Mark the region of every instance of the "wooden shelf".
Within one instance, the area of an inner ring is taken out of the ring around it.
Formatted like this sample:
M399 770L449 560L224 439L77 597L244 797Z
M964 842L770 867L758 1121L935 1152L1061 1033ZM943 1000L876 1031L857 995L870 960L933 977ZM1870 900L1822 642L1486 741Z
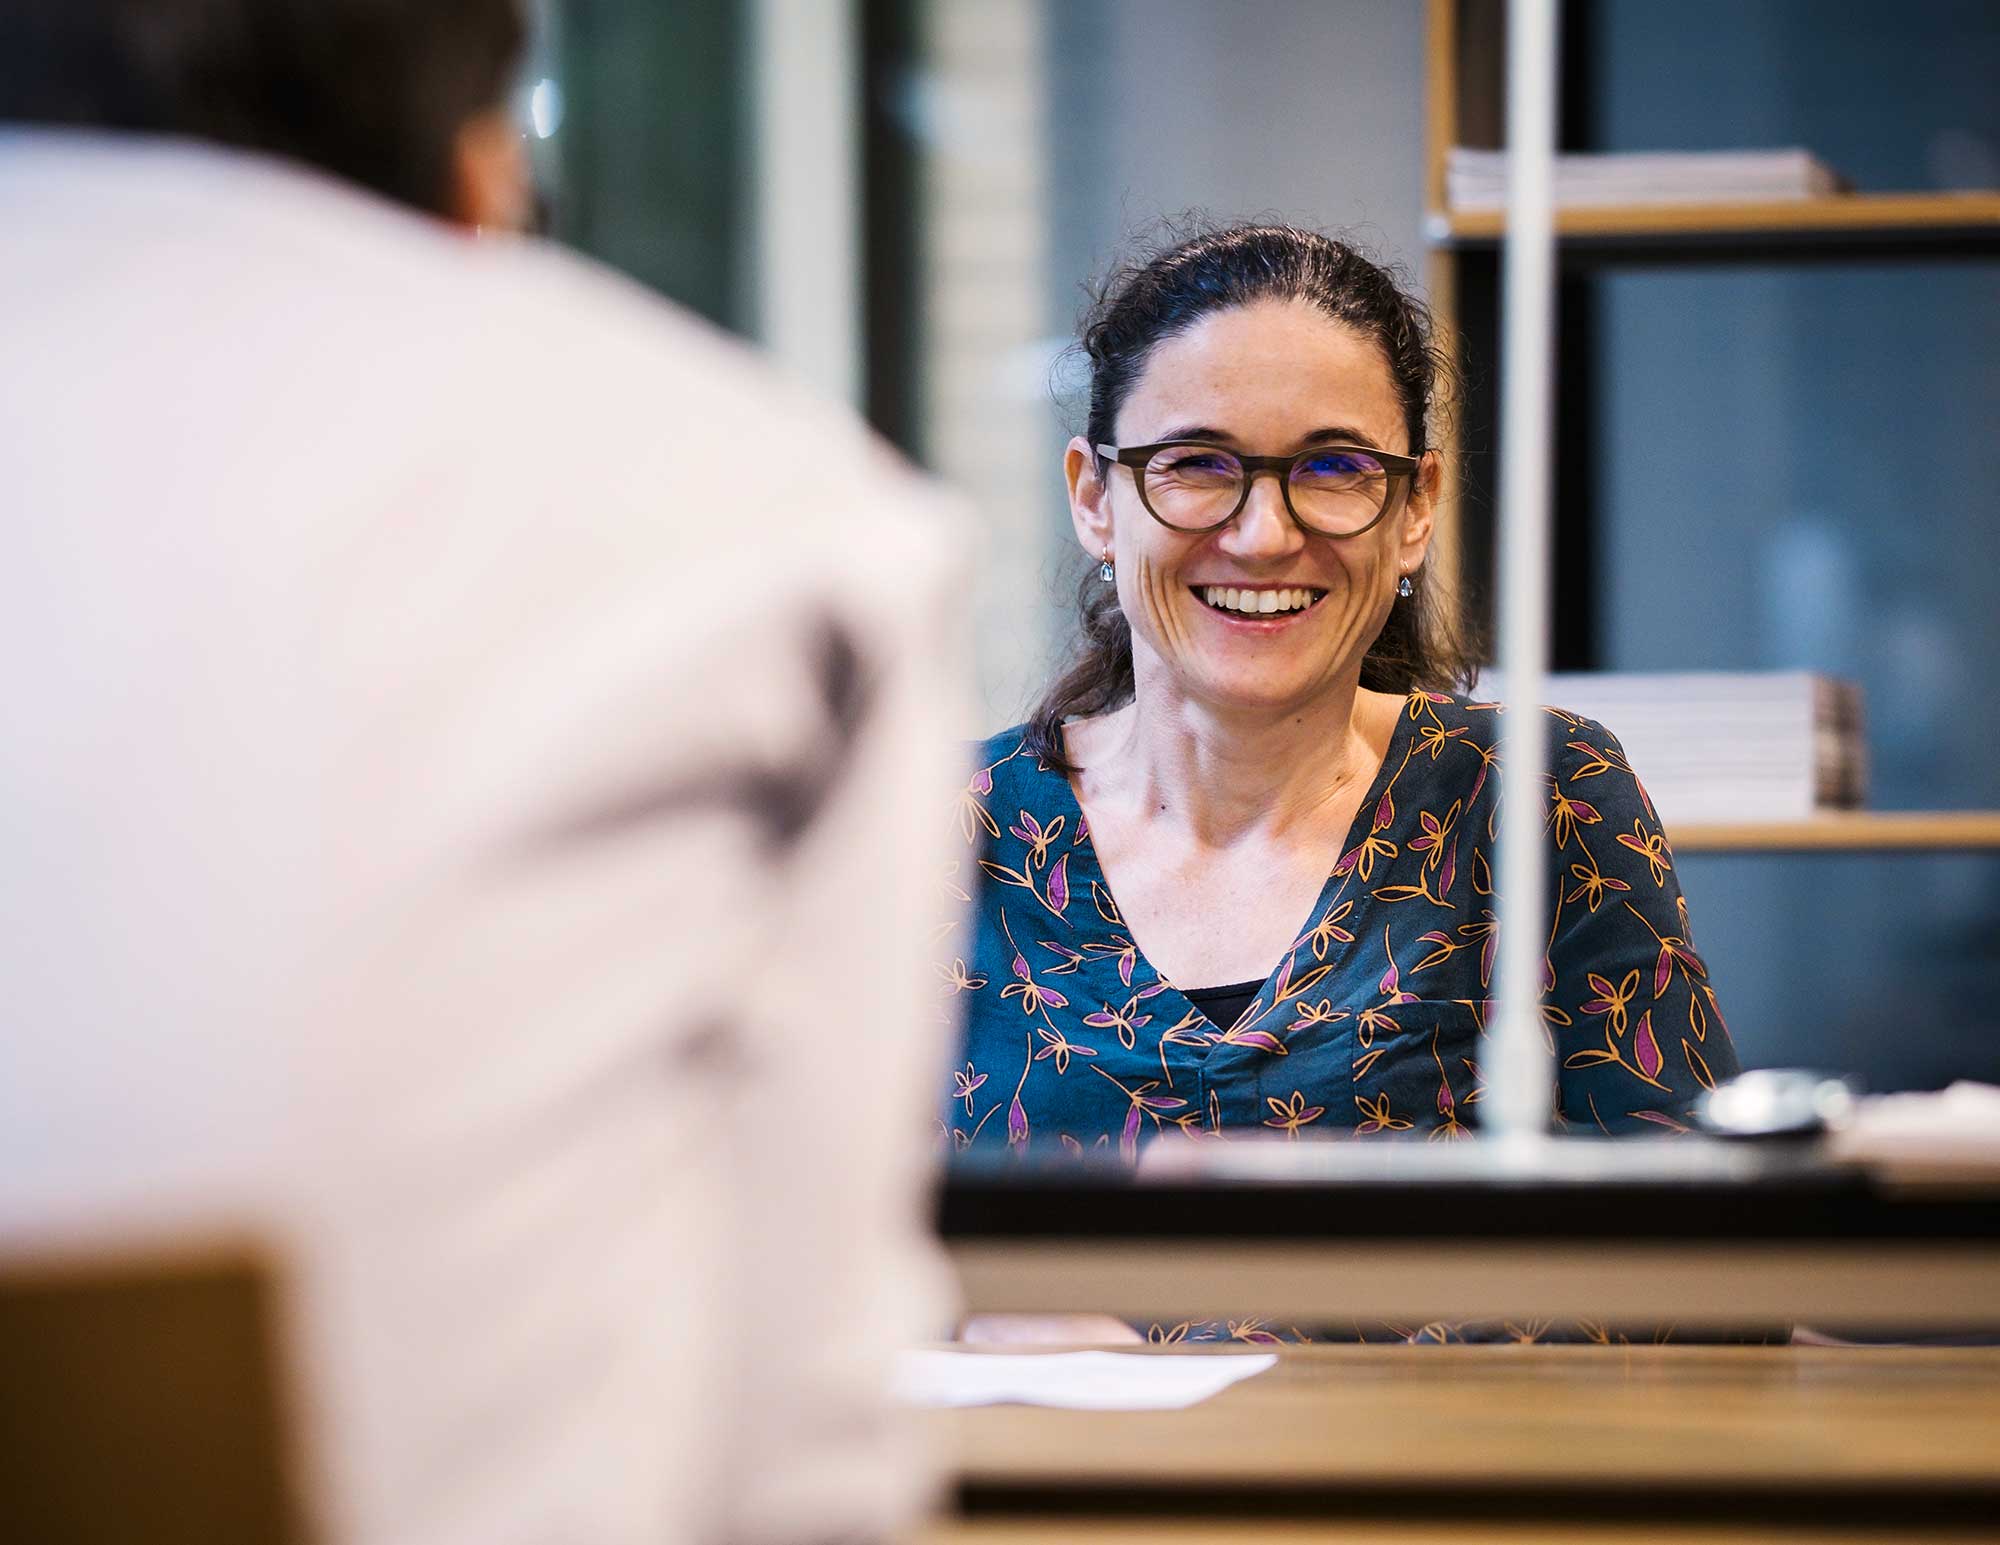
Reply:
M1627 265L1655 268L1776 262L1787 266L1891 258L1928 262L2000 259L2000 192L1857 192L1799 200L1637 204L1563 209L1556 214L1559 257L1569 277ZM1469 368L1468 412L1477 405L1491 417L1497 408L1497 378L1488 347L1497 334L1499 291L1495 249L1505 234L1501 211L1452 211L1447 204L1449 155L1454 145L1497 146L1504 142L1506 7L1498 0L1428 0L1426 26L1426 282L1440 343ZM1788 822L1690 823L1666 828L1676 853L2000 852L2000 810L1951 812L1836 812ZM1432 563L1441 582L1461 594L1464 534L1459 440L1447 429L1447 476L1437 504ZM1585 415L1577 454L1586 482L1596 425ZM1490 452L1484 452L1484 483L1493 482Z
M1668 836L1676 856L1693 853L1793 851L1902 851L2000 849L2000 811L1879 812L1830 812L1800 821L1765 823L1692 823L1669 828Z
M1625 244L1654 241L1670 246L1753 240L1799 244L1987 245L2000 252L2000 193L1872 194L1777 202L1677 203L1573 208L1557 212L1557 236L1567 241ZM1505 217L1500 211L1432 212L1427 225L1431 241L1452 246L1483 246L1501 240Z

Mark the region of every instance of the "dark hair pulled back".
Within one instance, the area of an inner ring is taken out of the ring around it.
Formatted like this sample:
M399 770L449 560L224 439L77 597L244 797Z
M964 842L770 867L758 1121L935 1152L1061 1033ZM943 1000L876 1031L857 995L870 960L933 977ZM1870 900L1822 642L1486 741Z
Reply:
M1311 230L1280 224L1240 224L1202 229L1115 271L1100 285L1083 319L1077 346L1088 361L1091 387L1085 435L1092 445L1116 442L1114 423L1157 345L1215 313L1268 300L1305 301L1379 345L1403 412L1411 455L1430 449L1428 428L1450 398L1455 373L1448 357L1434 344L1428 311L1400 288L1393 274L1348 244ZM1100 582L1093 565L1079 587L1079 633L1072 663L1045 693L1029 717L1027 746L1050 766L1067 773L1078 770L1065 754L1062 726L1067 718L1100 714L1130 702L1134 688L1131 632L1113 587ZM1361 685L1379 691L1452 690L1469 684L1474 666L1454 604L1418 570L1410 598L1398 599L1361 665Z
M0 120L188 136L294 158L436 215L451 211L454 140L465 121L503 104L526 37L520 0L6 0L0 7Z

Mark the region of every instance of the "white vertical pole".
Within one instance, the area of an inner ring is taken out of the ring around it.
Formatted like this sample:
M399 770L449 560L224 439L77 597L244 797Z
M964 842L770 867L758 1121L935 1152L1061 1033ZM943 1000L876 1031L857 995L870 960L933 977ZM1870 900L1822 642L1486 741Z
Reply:
M860 129L862 109L856 0L754 0L750 17L755 95L753 161L755 185L753 209L757 335L782 366L825 396L858 404L862 390L862 179Z
M983 545L970 602L979 643L979 688L988 722L1010 722L1049 672L1042 630L1023 627L1023 598L1046 590L1048 567L1073 546L1066 521L1051 522L1048 471L1060 462L1048 404L1048 265L1053 179L1064 161L1050 110L1049 37L1055 14L1050 0L929 0L917 9L921 71L907 105L920 152L917 170L916 291L908 300L922 320L919 372L920 435L924 465L974 501Z
M1486 1077L1486 1115L1495 1136L1518 1144L1547 1132L1555 1076L1540 1010L1549 906L1545 838L1547 751L1546 717L1540 710L1549 655L1551 401L1554 369L1554 251L1552 189L1557 88L1558 0L1509 0L1507 130L1509 181L1503 275L1499 537L1500 663L1508 706L1503 731L1497 1005Z

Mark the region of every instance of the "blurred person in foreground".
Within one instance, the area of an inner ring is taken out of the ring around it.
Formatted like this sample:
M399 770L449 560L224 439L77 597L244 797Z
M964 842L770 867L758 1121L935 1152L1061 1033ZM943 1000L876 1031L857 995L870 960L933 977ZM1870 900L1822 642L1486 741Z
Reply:
M317 1536L334 1540L847 1541L895 1531L927 1491L881 1396L888 1349L938 1323L936 1267L920 1226L925 1092L943 1057L925 1038L920 879L942 860L900 815L952 774L933 720L954 702L945 606L957 550L930 494L844 417L794 399L737 347L624 282L537 243L471 240L523 208L519 154L501 108L522 36L511 0L16 0L0 16L0 443L9 559L0 569L0 685L11 719L0 787L6 927L0 930L0 1259L75 1242L143 1243L247 1229L273 1244L286 1289Z

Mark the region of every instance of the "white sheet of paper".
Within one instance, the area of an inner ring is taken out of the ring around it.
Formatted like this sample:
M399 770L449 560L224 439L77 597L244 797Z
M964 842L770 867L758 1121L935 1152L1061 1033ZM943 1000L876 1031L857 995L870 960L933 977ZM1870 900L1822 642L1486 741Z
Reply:
M996 1354L926 1349L908 1351L900 1355L893 1381L897 1397L911 1404L962 1407L1008 1402L1080 1410L1165 1410L1186 1408L1274 1365L1274 1354L1218 1355L1157 1354L1147 1355L1093 1351L1038 1354Z
M1845 1125L1832 1132L1828 1149L1836 1159L1868 1165L1878 1177L1894 1184L1991 1186L2000 1179L2000 1086L1958 1080L1943 1091L1894 1093L1863 1098Z

